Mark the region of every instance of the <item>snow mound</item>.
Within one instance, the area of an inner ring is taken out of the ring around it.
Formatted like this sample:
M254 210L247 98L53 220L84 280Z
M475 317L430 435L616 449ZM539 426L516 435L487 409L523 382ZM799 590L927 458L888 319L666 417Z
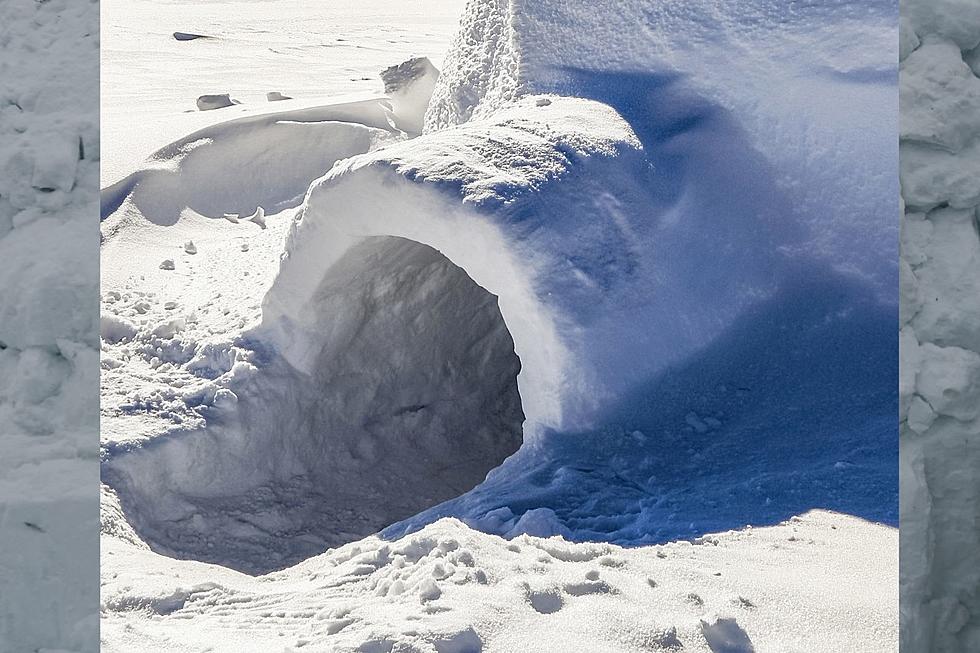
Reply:
M98 96L91 83L98 77L98 5L90 3L39 3L17 0L0 5L0 262L0 568L0 649L17 653L45 650L67 650L89 653L98 650L97 594L97 463L92 448L97 439L98 335L96 306L88 301L98 295L97 233L92 218L97 196L99 159Z
M810 248L843 270L874 278L883 296L894 302L896 231L892 214L897 189L893 172L882 164L896 159L894 136L897 123L895 43L898 7L889 1L816 3L790 7L779 0L754 0L720 3L702 0L682 4L627 0L605 10L590 3L488 0L469 4L438 81L426 117L427 132L489 116L524 95L550 93L594 99L611 105L630 123L657 165L675 175L698 174L701 170L675 158L697 123L727 117L734 127L727 136L760 153L772 168L770 176L793 200L784 210L814 233ZM725 139L716 133L713 142L720 145ZM728 160L732 174L739 163Z
M980 286L980 239L977 234L977 210L980 205L980 121L980 80L976 79L977 46L980 41L980 18L976 4L956 1L926 2L915 0L903 3L903 60L901 66L901 187L904 203L901 223L900 418L901 422L902 650L965 652L980 647L980 599L975 592L980 580L978 557L980 534L974 523L980 488L975 471L980 461L976 405L980 405Z

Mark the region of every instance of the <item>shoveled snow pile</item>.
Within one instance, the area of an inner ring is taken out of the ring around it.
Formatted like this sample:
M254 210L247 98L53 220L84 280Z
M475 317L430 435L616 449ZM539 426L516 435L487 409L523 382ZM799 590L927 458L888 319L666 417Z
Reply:
M14 0L0 4L0 325L0 650L16 653L50 650L94 651L98 649L97 595L97 461L94 448L98 426L97 272L98 238L94 217L98 190L99 143L98 124L98 5L86 2Z
M961 653L980 649L980 527L977 522L980 487L980 332L980 241L977 212L980 198L980 11L971 3L910 1L903 5L901 56L901 181L904 204L901 245L901 353L902 629L902 650Z
M269 113L214 125L159 150L141 169L103 191L103 496L105 645L113 650L188 648L382 651L653 650L731 651L896 650L896 531L860 520L897 522L894 207L895 66L880 50L894 30L895 10L873 3L792 9L762 1L670 11L630 2L620 14L565 2L488 2L470 2L417 137L397 121L398 106L375 100ZM386 75L418 85L434 78L411 61ZM839 590L847 574L860 579L853 594Z

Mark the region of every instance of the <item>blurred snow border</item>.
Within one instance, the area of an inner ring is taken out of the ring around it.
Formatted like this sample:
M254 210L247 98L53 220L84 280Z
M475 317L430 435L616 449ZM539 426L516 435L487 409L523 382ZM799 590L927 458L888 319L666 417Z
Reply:
M900 416L901 424L901 650L955 653L980 650L980 528L977 523L980 492L980 321L980 240L977 220L980 186L980 4L958 0L906 0L902 2L900 61L902 219L901 224Z
M90 652L98 651L98 414L98 252L97 207L99 166L98 99L99 4L85 0L8 0L0 4L0 650L15 653L55 650Z

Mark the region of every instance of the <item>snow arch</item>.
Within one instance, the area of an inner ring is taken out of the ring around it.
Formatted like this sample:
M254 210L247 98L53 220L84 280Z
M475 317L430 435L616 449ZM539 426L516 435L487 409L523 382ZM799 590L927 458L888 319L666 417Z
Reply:
M329 187L332 195L357 197L357 201L343 202L343 220L332 220L319 207L316 190L313 202L308 202L297 229L292 233L280 274L263 304L263 325L255 336L272 343L290 364L302 371L308 371L314 359L309 355L322 341L318 294L323 293L323 279L336 274L336 268L370 242L385 238L403 239L433 248L460 268L481 287L499 299L500 311L514 342L514 348L522 364L518 382L530 434L539 428L559 428L562 418L561 385L577 372L571 368L566 345L559 338L555 317L535 294L533 272L521 264L520 255L509 247L500 231L465 206L450 206L437 191L386 174L378 168L368 168L362 174Z

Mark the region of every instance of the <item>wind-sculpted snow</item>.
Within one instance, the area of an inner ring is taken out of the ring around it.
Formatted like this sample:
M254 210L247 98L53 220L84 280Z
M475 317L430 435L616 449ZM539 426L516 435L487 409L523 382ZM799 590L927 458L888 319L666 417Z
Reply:
M980 243L977 232L977 210L980 203L980 122L976 121L980 98L976 48L980 40L980 16L974 3L909 1L903 4L901 84L902 119L901 144L901 179L904 208L901 226L901 365L900 382L902 529L902 650L962 653L980 648L980 578L977 553L980 534L976 521L980 491L976 476L980 455L976 406L980 405Z
M879 1L788 4L780 0L666 1L627 0L607 9L585 2L519 0L470 3L435 90L425 123L429 132L486 116L525 94L553 93L594 99L611 105L630 123L668 186L681 187L702 172L687 156L694 138L717 148L732 140L762 155L771 171L765 176L786 194L785 219L797 221L812 231L808 249L830 260L839 269L873 279L883 300L894 303L896 226L892 217L897 187L893 170L885 164L896 162L895 39L897 20L895 3ZM738 170L740 162L721 150L713 157L737 179L750 178ZM713 121L712 134L697 128Z
M96 208L99 160L98 95L93 86L98 74L98 8L97 4L14 0L0 4L0 651L20 653L54 649L89 653L98 650L97 593L97 462L93 451L98 430L97 253Z

